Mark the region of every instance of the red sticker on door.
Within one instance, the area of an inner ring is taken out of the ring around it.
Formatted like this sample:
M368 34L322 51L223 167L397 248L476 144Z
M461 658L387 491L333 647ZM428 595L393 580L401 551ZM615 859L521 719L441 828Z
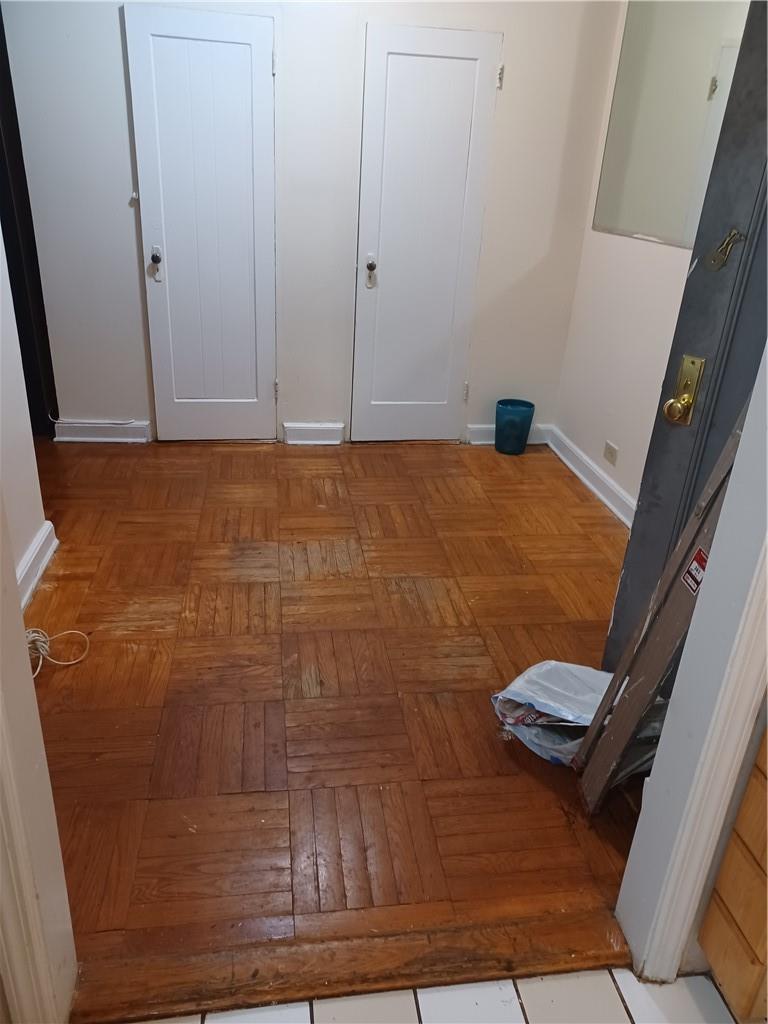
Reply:
M703 579L708 559L707 553L703 548L699 547L696 551L691 561L682 576L682 581L694 595L697 593Z

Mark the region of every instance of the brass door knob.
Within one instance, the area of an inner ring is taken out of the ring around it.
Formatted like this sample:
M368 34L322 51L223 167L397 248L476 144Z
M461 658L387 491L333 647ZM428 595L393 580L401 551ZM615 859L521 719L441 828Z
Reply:
M692 404L693 400L691 394L687 393L671 398L664 403L663 412L668 421L675 423L685 418Z

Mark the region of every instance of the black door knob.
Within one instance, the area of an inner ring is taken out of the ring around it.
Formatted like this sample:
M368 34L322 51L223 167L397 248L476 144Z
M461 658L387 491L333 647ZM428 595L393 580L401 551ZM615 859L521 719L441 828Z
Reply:
M377 265L374 260L369 260L366 265L366 268L369 273L373 273L376 269Z
M162 260L161 254L155 252L151 254L151 262L156 265L159 265Z

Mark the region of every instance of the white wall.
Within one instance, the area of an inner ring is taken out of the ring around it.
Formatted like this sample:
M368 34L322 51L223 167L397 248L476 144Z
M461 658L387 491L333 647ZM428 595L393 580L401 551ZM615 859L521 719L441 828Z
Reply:
M133 190L132 151L128 133L127 98L118 5L103 3L8 3L2 4L34 224L61 418L92 419L147 419L151 410L146 349L144 302L139 262L137 214L129 200Z
M690 260L690 251L586 229L561 379L556 424L563 434L635 501L639 487ZM609 464L602 455L606 439L620 448L616 466Z
M561 374L555 424L585 460L591 461L607 481L607 489L618 489L629 505L636 500L690 261L690 251L650 241L597 232L590 226L599 177L603 143L596 152L590 212L583 236L576 287ZM618 65L623 24L617 23L613 46L613 76ZM620 448L615 467L605 460L603 452L606 439ZM603 111L603 140L607 130L611 98L610 88L605 95Z
M492 423L495 399L504 395L526 396L537 403L537 420L552 421L583 232L619 3L523 3L226 5L231 9L278 14L278 67L276 89L279 421L349 420L351 386L358 184L365 25L367 19L503 31L506 88L499 94L478 284L468 423ZM113 3L38 3L17 1L4 4L4 16L33 211L60 407L62 418L146 419L153 406L148 382L144 306L137 251L138 225L128 199L134 187L118 5Z
M46 526L35 459L14 308L11 292L4 245L0 239L0 478L5 494L12 563L18 572L33 549L37 539Z

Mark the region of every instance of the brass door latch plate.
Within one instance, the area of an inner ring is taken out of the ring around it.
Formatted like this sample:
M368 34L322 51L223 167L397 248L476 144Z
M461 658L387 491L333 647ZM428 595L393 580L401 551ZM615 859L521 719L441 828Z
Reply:
M706 360L697 356L684 355L681 362L674 395L663 404L663 413L668 421L680 425L689 425L691 420Z
M705 268L711 271L718 271L726 265L732 249L738 243L745 241L746 236L736 228L732 228L720 244L705 257L704 262Z

